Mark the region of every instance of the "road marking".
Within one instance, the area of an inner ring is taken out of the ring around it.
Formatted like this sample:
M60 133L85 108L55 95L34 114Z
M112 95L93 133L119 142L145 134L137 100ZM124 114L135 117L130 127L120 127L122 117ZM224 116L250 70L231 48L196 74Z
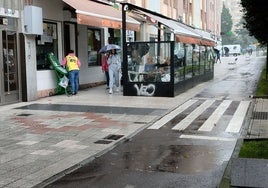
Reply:
M221 141L236 141L236 139L234 138L226 138L220 137L206 136L190 135L181 135L180 138L193 139L199 139L206 140Z
M197 108L181 121L172 128L174 130L183 130L189 126L197 117L201 114L210 106L216 101L214 100L207 100Z
M241 101L237 109L228 125L225 131L226 132L238 133L240 130L242 126L244 119L245 116L247 112L250 102L251 101Z
M224 100L211 115L198 130L199 131L211 131L213 128L217 123L226 110L232 102L231 100Z
M157 121L152 125L149 127L147 128L150 129L158 129L160 128L170 121L179 114L195 103L199 100L190 100L186 102L168 114Z

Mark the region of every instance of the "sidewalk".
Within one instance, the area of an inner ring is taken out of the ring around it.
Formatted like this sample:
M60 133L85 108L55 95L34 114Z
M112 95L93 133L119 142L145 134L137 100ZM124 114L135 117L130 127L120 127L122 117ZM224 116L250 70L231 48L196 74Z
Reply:
M68 97L65 95L61 95L44 98L31 102L24 102L10 105L0 106L0 155L0 187L13 188L24 187L22 188L41 187L46 185L50 182L80 167L84 164L112 149L118 144L123 142L147 127L178 106L193 97L209 84L209 82L205 82L173 98L159 97L140 97L122 96L122 92L109 95L107 90L105 90L105 86L101 86L81 91L77 96ZM268 110L268 99L253 99L253 111L247 137L254 138L268 138L268 122L267 118Z
M241 158L237 158L232 161L232 168L231 181L233 185L244 187L267 187L268 183L268 172L267 165L268 159ZM268 99L260 98L254 98L253 101L254 107L253 105L253 110L250 121L250 124L245 137L247 139L251 139L255 140L262 139L268 139Z
M237 141L237 145L229 162L227 166L221 182L219 188L228 188L233 186L236 187L266 187L268 182L267 173L267 168L264 167L267 165L267 159L260 160L256 159L238 158L239 151L243 143L243 139L268 139L268 98L253 98L252 101L253 104L252 109L249 114L249 128L244 130L244 135Z
M0 187L6 187L10 188L21 187L25 188L36 187L41 187L54 180L90 161L116 146L118 144L133 136L170 111L194 96L208 83L204 83L197 86L178 96L173 98L155 97L140 97L122 96L122 92L109 95L105 89L105 86L96 87L81 91L78 95L70 97L63 95L54 96L45 98L31 102L24 102L10 105L0 106L0 155Z
M246 138L253 138L251 139L258 138L268 138L268 99L266 98L255 98L254 101L255 106L254 107L251 119L251 122L247 133Z

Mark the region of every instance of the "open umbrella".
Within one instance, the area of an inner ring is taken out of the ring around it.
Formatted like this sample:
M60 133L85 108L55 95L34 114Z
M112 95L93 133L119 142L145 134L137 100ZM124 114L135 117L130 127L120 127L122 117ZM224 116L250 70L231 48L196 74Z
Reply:
M103 46L99 51L99 53L105 53L109 51L114 49L119 50L122 48L118 45L114 44L110 44Z

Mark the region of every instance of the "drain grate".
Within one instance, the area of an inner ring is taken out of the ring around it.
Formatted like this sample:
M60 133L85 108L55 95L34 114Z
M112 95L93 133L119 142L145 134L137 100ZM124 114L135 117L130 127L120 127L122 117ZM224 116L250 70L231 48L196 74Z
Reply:
M117 140L123 137L125 135L116 135L112 134L107 136L101 140L99 140L93 143L100 144L108 144L114 141L115 140Z
M104 138L104 139L111 140L117 140L123 137L125 135L116 135L112 134L114 135L109 135Z
M98 144L108 144L112 142L113 141L103 140L99 140L93 143Z
M16 115L19 116L26 116L24 117L29 116L34 114L29 114L23 113L21 114Z
M253 112L253 119L268 120L268 112Z

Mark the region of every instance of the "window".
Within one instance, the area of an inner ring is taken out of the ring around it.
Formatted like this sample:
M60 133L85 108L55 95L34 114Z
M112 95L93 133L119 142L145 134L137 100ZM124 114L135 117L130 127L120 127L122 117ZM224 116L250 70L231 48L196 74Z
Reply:
M171 65L172 61L171 56L171 42L131 42L127 44L127 55L128 61L127 65L128 73L128 82L171 82Z
M87 40L88 48L88 66L96 65L100 65L101 64L100 59L100 54L97 52L100 50L101 46L101 30L97 29L88 29L88 36Z
M180 81L184 80L185 70L185 51L184 44L182 43L175 43L174 48L174 83L178 83Z
M54 53L57 58L58 56L58 40L57 29L57 25L56 23L48 22L43 22L43 35L38 35L36 38L36 44L37 66L37 70L45 70L50 69L50 63L47 57L48 53Z

